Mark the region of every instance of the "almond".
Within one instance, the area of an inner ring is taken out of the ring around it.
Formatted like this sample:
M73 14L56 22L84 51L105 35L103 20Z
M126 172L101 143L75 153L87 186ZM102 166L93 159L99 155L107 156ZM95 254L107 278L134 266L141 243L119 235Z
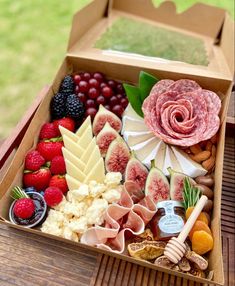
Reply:
M190 157L195 161L199 163L200 163L206 160L211 156L211 152L209 151L201 151L201 152L195 155L191 155Z
M218 135L216 134L209 140L213 143L211 144L216 144L218 141Z
M211 151L212 156L216 157L216 147L217 146L213 145Z
M202 152L202 150L199 144L196 144L192 146L191 145L190 149L192 153L196 155L197 154L201 152Z
M203 168L207 170L208 171L212 169L214 167L215 163L215 156L210 156L209 158L202 163Z
M212 145L213 145L211 141L209 139L206 145L205 150L210 151L211 153Z

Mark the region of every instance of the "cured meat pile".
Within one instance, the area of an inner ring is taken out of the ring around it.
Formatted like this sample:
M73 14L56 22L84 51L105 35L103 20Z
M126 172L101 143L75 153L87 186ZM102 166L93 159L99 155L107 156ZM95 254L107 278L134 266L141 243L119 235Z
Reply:
M107 250L118 253L122 253L125 248L125 233L128 231L134 235L138 235L144 232L146 224L151 220L154 215L156 211L156 207L152 200L148 196L144 196L139 187L136 183L127 180L124 184L124 188L121 193L121 197L119 203L117 204L110 205L106 211L105 217L105 221L104 226L96 226L89 229L83 234L81 238L81 242L90 245Z
M154 134L165 142L170 144L182 146L191 146L200 142L211 138L218 131L220 124L219 114L221 106L220 98L212 91L202 89L195 81L184 79L176 81L170 80L160 80L152 89L149 96L145 100L142 107L145 123Z

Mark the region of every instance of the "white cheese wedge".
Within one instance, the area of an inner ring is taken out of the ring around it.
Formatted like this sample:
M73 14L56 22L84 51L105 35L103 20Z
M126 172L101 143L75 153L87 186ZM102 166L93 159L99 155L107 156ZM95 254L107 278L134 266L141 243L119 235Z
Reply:
M91 141L93 137L92 130L92 128L90 124L83 133L81 137L78 139L77 143L81 148L86 149L89 144Z
M140 137L144 135L149 135L151 134L152 136L152 132L150 131L134 132L136 131L126 131L122 134L125 141L128 142L128 140L129 136L136 137Z
M92 152L96 145L96 139L94 136L93 138L90 142L88 146L84 151L81 157L81 159L86 165L90 157Z
M171 159L169 151L170 148L167 144L166 149L165 155L164 162L162 170L164 174L168 176L170 175L167 169L168 167L172 167Z
M188 155L178 148L172 146L172 150L180 164L184 174L185 174L193 178L197 177L198 176L205 175L207 172L202 166L191 159Z
M76 132L76 135L79 137L81 137L85 130L86 130L88 126L91 126L91 120L90 116L88 116L81 126L80 126Z
M100 151L98 146L96 145L92 152L90 157L87 162L83 172L87 175L99 160L101 157Z
M69 191L70 190L75 190L80 188L78 187L80 187L82 183L77 180L71 176L67 174L65 176Z
M163 170L163 167L165 159L166 147L167 145L162 141L160 141L157 152L155 158L155 166L159 168L161 170Z
M66 159L72 163L82 171L85 169L86 165L77 157L67 149L63 147L62 148L62 152L65 159Z
M100 158L99 160L89 173L86 176L84 183L88 184L90 181L94 180L99 183L103 183L105 178L105 171L104 162L103 158Z
M135 153L138 159L149 166L150 165L150 161L155 158L156 154L156 152L158 148L159 141L157 140L153 140L140 149L136 150Z
M82 148L75 142L69 137L66 135L64 135L63 138L65 148L69 150L75 156L79 158L81 158L84 153L84 149Z
M150 133L143 135L139 136L135 136L129 135L128 138L127 142L130 148L133 146L143 142L151 138L156 137L151 133Z
M123 117L122 123L123 123L122 129L122 133L126 131L147 131L149 130L145 124L143 120L137 120L131 117Z
M137 120L143 120L143 118L138 115L129 103L128 105L124 112L123 116L128 116L136 119Z
M155 144L159 144L157 143L161 140L159 139L158 139L155 137L151 137L150 139L146 140L145 141L135 145L131 147L131 151L132 150L136 151L141 149L145 147L147 147L145 146L151 143L151 142L155 142Z
M171 168L176 171L178 172L182 172L183 174L183 169L182 169L180 164L172 150L172 146L169 145L168 151L169 149L169 154L171 161Z
M161 141L158 141L158 144L156 141L154 148L151 150L150 151L148 156L144 158L146 159L142 160L142 163L148 167L149 168L151 168L151 161L155 159L156 157L156 155L160 147L161 143Z
M77 180L81 182L83 182L85 179L85 174L77 167L72 163L69 160L65 159L66 170L67 174L71 176Z
M79 139L79 137L74 133L67 129L62 126L59 126L59 129L62 136L64 138L65 135L75 142L77 142Z

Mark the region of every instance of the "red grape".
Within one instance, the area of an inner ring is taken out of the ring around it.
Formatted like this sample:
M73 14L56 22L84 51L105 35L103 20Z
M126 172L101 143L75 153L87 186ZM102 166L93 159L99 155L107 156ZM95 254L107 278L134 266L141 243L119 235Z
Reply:
M120 83L118 84L117 84L116 88L117 92L122 94L126 92L125 91L122 84Z
M81 102L85 103L86 99L86 97L84 93L79 92L77 95L78 97Z
M100 82L102 82L104 78L102 74L98 72L96 72L93 74L93 78Z
M85 81L89 81L90 77L91 79L91 74L87 72L86 72L83 74L83 78Z
M92 107L91 107L87 109L85 113L86 116L91 116L91 119L95 119L94 118L97 112L97 109L96 109Z
M87 82L83 80L79 82L79 83L80 92L87 92L89 88L89 86Z
M92 99L87 99L87 101L85 103L86 108L91 108L89 107L95 108L96 106L95 101Z
M92 99L96 99L99 95L99 92L96 88L92 87L91 87L88 92L88 96Z
M124 111L124 108L120 105L119 104L112 107L112 112L116 114L117 116L121 117Z
M75 76L74 74L74 80L75 84L79 84L79 83L81 80L82 79L80 75L76 74Z
M107 110L111 111L111 109L110 105L106 105L104 106Z
M75 93L78 94L80 90L79 86L77 84L75 87Z
M105 82L101 82L100 84L100 88L103 89L103 88L108 86L107 85Z
M123 98L123 95L121 94L117 94L116 96L119 101Z
M109 102L110 106L114 106L118 104L119 102L119 101L116 96L112 96L111 98L110 96Z
M126 98L122 98L120 101L120 103L124 109L127 107L128 103L128 99Z
M108 98L112 96L112 89L109 87L107 86L102 88L102 93L104 97Z
M115 89L117 84L114 80L110 80L107 82L109 86L113 89Z
M92 87L99 88L99 83L96 79L92 78L89 80L89 86Z
M98 105L102 104L103 106L106 102L106 100L104 96L100 95L99 95L96 100L96 102Z

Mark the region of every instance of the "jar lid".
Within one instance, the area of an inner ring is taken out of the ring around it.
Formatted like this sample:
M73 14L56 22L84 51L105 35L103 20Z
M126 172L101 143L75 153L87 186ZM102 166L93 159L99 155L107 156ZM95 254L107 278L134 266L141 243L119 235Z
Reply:
M156 207L159 208L164 208L170 205L173 207L179 207L183 208L183 204L181 202L172 200L165 200L167 201L162 201L157 203Z

